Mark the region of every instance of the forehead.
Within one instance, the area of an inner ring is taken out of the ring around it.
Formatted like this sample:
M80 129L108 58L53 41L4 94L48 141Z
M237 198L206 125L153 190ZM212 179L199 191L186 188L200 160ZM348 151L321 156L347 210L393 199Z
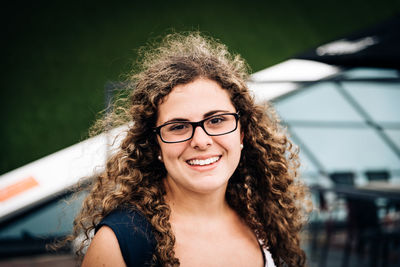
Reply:
M178 85L172 89L171 93L165 97L158 107L158 116L157 123L163 123L174 118L182 118L190 120L201 120L204 114L214 110L223 110L229 112L234 112L236 111L232 103L228 92L220 86L217 82L207 79L200 78L188 84Z

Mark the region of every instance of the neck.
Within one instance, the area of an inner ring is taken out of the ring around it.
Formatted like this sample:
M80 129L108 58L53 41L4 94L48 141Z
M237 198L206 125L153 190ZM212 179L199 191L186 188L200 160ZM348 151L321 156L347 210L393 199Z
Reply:
M207 218L207 219L220 217L221 215L229 213L231 209L226 201L225 196L226 186L218 190L212 192L200 193L187 190L180 188L176 184L172 183L166 179L165 182L166 194L165 198L171 209L172 213L174 217L179 216L191 217L199 219L202 218Z

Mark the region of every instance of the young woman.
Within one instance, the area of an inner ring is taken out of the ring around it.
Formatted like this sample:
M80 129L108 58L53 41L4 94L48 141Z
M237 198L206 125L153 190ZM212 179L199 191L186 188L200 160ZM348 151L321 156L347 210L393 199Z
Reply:
M270 107L256 105L249 94L246 84L248 73L247 65L240 56L230 54L225 46L197 33L183 35L175 34L167 36L159 46L143 53L140 70L131 75L128 82L133 90L122 115L119 107L114 114L131 121L129 130L119 149L108 161L105 172L97 178L76 220L75 235L85 233L87 240L83 241L80 252L84 251L85 244L91 241L83 260L83 266L304 266L306 257L300 246L299 232L304 222L305 211L304 207L305 189L297 180L297 155ZM95 234L91 240L93 230Z

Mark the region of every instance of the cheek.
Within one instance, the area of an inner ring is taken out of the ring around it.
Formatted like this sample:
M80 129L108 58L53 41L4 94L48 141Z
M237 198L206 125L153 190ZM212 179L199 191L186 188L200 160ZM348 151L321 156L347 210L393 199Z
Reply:
M171 144L167 144L163 143L160 147L161 151L161 153L164 163L166 166L169 165L170 161L178 160L178 159L183 152L185 148L184 143Z
M242 138L239 132L239 134L236 134L230 138L227 138L223 136L221 136L219 143L229 154L238 155L239 155L240 158L241 151L240 146L242 139Z
M241 145L243 141L243 136L239 131L236 138L234 142L231 143L231 148L234 152L236 154L237 160L238 162L240 159L241 154L242 148L241 150Z

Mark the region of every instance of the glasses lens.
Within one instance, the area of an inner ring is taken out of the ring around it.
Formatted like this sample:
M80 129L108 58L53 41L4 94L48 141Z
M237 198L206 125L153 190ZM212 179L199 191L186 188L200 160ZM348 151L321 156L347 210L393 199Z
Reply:
M209 118L204 122L204 127L207 133L211 135L221 135L234 131L236 128L236 119L235 115L231 114L222 114L220 115L216 115Z
M167 142L177 142L190 138L190 137L192 133L192 126L190 123L184 122L176 122L168 124L167 124L162 127L161 126L160 132L162 139Z

